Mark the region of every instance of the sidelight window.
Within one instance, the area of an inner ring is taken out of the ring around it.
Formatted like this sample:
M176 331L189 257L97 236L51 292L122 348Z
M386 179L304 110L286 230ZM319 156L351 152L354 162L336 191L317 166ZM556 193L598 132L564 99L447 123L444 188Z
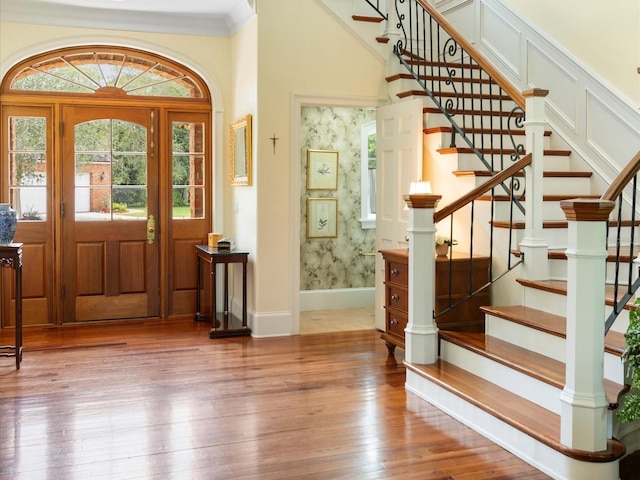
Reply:
M38 221L46 220L47 210L47 172L46 117L10 116L8 120L8 127L9 190L10 202L17 212L19 220Z
M172 122L172 190L173 196L172 213L173 219L186 218L204 218L205 156L205 125L201 122Z

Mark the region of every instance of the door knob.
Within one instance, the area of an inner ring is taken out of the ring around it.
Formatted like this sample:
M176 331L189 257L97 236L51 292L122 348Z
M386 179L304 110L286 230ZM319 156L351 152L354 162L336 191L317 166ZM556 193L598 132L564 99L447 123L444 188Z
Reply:
M153 244L153 243L155 239L155 220L153 215L148 216L147 225L147 239L149 244Z

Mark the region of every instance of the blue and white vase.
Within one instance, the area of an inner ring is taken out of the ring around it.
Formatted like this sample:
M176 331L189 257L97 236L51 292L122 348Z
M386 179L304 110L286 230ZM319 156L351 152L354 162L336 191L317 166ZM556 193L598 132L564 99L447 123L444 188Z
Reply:
M17 215L16 211L10 208L10 204L6 203L0 203L0 245L7 245L12 243L15 234L17 223Z

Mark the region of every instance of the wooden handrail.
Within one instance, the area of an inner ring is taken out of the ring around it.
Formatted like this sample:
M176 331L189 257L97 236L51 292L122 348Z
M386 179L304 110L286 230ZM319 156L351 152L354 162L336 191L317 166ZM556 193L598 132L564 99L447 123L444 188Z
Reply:
M601 197L601 200L616 201L624 189L632 180L640 170L640 150L631 160L620 173Z
M472 190L460 198L439 210L434 213L434 224L438 222L480 197L490 190L494 188L504 181L509 178L522 169L531 164L532 158L531 152L506 169L499 172L488 181Z
M521 91L503 74L474 46L470 42L463 38L446 18L432 6L424 0L416 0L443 28L478 64L483 70L489 74L511 98L511 99L525 111L525 99Z

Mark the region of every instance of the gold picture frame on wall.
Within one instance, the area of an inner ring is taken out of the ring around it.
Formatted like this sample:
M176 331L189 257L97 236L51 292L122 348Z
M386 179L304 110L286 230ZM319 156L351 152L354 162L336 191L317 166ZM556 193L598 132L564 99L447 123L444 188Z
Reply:
M230 129L230 165L231 185L236 186L250 186L252 181L251 170L252 165L251 160L252 155L251 140L252 136L251 131L251 114L247 114L244 118L232 123Z
M337 237L338 204L338 198L324 197L322 198L307 198L307 238L333 238Z
M338 175L339 153L337 150L319 150L309 149L307 152L307 190L337 190L338 186Z

